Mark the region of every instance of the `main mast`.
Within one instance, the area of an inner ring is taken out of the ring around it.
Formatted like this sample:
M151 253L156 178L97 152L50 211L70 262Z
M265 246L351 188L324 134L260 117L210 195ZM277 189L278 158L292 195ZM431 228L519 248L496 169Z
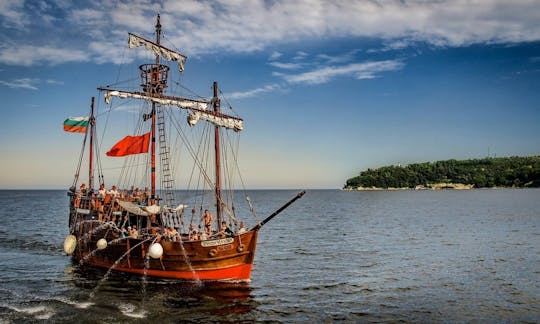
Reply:
M144 91L150 95L157 95L159 96L163 94L163 90L167 87L167 77L168 67L164 66L166 69L161 68L159 53L156 53L156 60L154 64L145 64L140 66L141 74L143 82L142 86ZM150 176L150 194L151 204L153 204L156 197L156 111L157 107L156 103L152 100L152 112L150 113L152 125L150 131L150 159L151 163ZM156 44L160 47L161 35L161 28L160 17L158 13L156 24Z
M154 200L156 191L156 103L152 101L151 122L151 199ZM151 68L151 76L149 92L152 94L162 94L163 90L162 84L160 76L160 56L156 53L155 67ZM160 20L160 16L158 13L157 17L156 30L156 44L160 45L161 27Z
M220 154L220 138L219 129L220 127L216 125L214 130L215 148L215 183L216 205L216 214L217 228L219 231L221 224L222 214L222 210L221 206L222 202L221 195L221 177ZM218 87L217 82L213 82L213 107L216 114L220 114L220 101L218 97Z

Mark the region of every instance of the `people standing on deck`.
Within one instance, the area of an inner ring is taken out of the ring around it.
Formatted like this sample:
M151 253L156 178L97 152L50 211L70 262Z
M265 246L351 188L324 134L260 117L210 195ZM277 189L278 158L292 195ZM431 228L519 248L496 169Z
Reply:
M169 238L170 236L169 228L168 227L164 227L163 231L163 235L165 238Z
M87 193L87 191L86 184L83 182L80 187L80 190L79 190L82 195L86 195Z
M170 226L168 231L170 240L173 240L171 241L175 242L179 241L180 237L180 236L177 230L172 226Z
M103 217L104 207L104 199L106 195L106 191L105 186L103 183L101 183L98 190L94 204L95 209L98 211L98 219L101 223Z
M136 188L134 194L134 199L136 203L140 203L144 200L143 195L143 191L138 188Z
M129 237L132 238L137 239L138 237L138 233L137 229L135 225L133 225L131 229L129 231Z
M244 226L244 222L242 221L241 220L239 227L238 231L237 229L237 234L242 234L246 232L246 230Z
M127 230L126 229L123 225L121 228L121 234L120 232L121 238L125 238L129 235L129 231Z
M106 192L105 185L102 183L99 188L97 197L98 199L102 199L105 198Z
M192 224L190 224L189 228L188 239L191 240L195 240L199 239L199 230Z
M119 192L118 192L116 187L114 184L111 189L108 192L107 190L107 194L110 194L111 196L111 198L117 198L115 197L119 196Z
M212 235L212 225L211 225L213 218L211 214L208 210L205 210L203 217L204 222L205 226L205 232L208 236Z
M81 200L83 196L86 196L87 192L86 186L84 182L80 185L79 191L76 192L76 198L74 202L74 207L78 208L81 204Z
M151 205L150 200L151 196L151 192L148 187L145 187L143 195L143 199L145 203L149 206Z
M231 229L227 226L226 221L222 221L220 231L216 234L222 238L226 238L225 237L234 235L234 234Z

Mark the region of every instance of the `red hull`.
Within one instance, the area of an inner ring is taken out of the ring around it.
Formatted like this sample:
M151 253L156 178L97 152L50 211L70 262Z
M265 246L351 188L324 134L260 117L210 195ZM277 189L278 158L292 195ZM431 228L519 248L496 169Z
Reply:
M116 267L112 269L116 271L138 274L142 275L146 274L148 276L162 278L188 280L213 280L217 281L224 280L234 280L249 281L252 268L252 264L243 264L221 269L209 270L178 271L168 271L149 269L147 270L135 268ZM106 264L90 263L93 266L109 269L110 265Z

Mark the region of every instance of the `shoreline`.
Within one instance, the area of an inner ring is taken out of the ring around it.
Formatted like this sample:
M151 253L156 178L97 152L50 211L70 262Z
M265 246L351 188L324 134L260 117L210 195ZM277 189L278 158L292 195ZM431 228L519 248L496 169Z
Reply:
M508 187L486 187L476 188L473 184L449 183L435 183L437 184L419 185L413 188L405 187L401 187L397 188L393 187L384 188L380 187L364 187L348 188L344 188L341 190L352 191L401 191L405 190L412 191L437 190L478 190L493 189L497 190L504 189L530 189L535 187L514 187L516 186Z

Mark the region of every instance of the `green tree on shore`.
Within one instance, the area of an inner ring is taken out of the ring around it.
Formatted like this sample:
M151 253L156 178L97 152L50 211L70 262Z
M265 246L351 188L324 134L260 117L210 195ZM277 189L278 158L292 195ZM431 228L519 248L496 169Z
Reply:
M419 185L426 186L435 183L458 183L468 185L472 185L476 188L505 187L540 187L540 155L530 157L513 157L491 158L464 160L451 160L411 164L406 166L386 166L376 169L369 169L361 172L358 176L348 179L344 187L346 189L354 189L359 187L396 188L414 188Z

